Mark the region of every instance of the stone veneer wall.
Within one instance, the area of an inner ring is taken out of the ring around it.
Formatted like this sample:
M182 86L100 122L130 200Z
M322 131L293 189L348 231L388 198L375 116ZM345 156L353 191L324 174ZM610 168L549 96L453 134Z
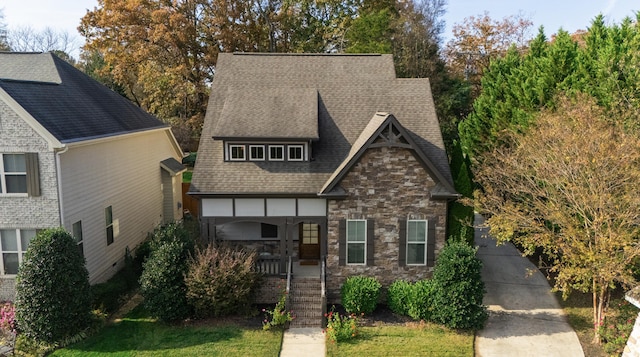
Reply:
M339 303L340 287L347 277L357 275L376 276L385 288L398 279L414 281L430 277L434 267L420 266L399 266L399 221L406 219L421 219L436 220L436 257L439 250L444 246L447 206L446 201L434 201L430 199L430 191L435 185L434 181L408 149L390 148L369 148L359 161L343 179L340 184L347 192L348 197L343 200L329 200L328 205L327 294L329 303ZM338 226L341 219L375 219L374 256L374 266L339 266Z

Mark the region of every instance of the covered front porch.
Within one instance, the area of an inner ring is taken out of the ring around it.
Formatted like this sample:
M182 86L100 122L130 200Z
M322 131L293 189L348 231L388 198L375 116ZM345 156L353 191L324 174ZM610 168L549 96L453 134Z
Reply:
M207 234L204 238L210 243L217 244L228 244L256 252L258 256L256 267L258 271L266 275L283 276L287 275L287 264L290 257L292 262L292 274L298 276L320 276L320 264L327 252L327 222L325 217L218 217L216 218L203 218L203 228Z

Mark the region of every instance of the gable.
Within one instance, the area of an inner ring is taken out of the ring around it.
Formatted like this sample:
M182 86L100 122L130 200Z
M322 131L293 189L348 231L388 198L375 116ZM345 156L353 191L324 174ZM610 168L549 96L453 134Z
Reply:
M374 148L399 148L409 150L421 164L435 182L440 183L445 190L449 193L452 198L458 197L453 187L439 171L431 160L414 141L407 131L393 115L385 113L376 113L352 147L348 156L340 165L321 189L320 195L342 194L342 190L337 190L337 192L332 192L351 168L359 161L367 150Z

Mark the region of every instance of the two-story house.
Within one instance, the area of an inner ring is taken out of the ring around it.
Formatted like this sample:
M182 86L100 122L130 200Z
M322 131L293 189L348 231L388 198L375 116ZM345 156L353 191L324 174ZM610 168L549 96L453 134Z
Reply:
M91 283L103 282L122 267L125 252L133 250L158 224L182 219L181 173L184 169L180 163L182 153L169 127L116 93L95 81L69 64L50 53L0 53L0 299L12 299L14 295L14 279L29 243L38 230L62 226L74 236L85 258Z
M438 252L444 245L448 201L458 197L453 184L428 79L396 79L392 55L298 54L235 54L219 55L190 191L200 202L202 235L211 241L239 244L259 252L261 259L276 264L264 271L284 274L290 257L294 261L293 276L314 266L324 271L328 301L338 301L340 286L347 277L357 275L376 276L385 287L397 279L416 280L430 277Z

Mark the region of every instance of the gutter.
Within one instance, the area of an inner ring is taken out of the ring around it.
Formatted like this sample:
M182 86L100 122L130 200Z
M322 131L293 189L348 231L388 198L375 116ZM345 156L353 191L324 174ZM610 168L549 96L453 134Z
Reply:
M64 218L62 190L61 173L60 155L66 153L69 148L67 145L62 145L62 150L58 149L54 149L55 157L55 165L57 182L58 198L59 207L60 227L64 227Z

